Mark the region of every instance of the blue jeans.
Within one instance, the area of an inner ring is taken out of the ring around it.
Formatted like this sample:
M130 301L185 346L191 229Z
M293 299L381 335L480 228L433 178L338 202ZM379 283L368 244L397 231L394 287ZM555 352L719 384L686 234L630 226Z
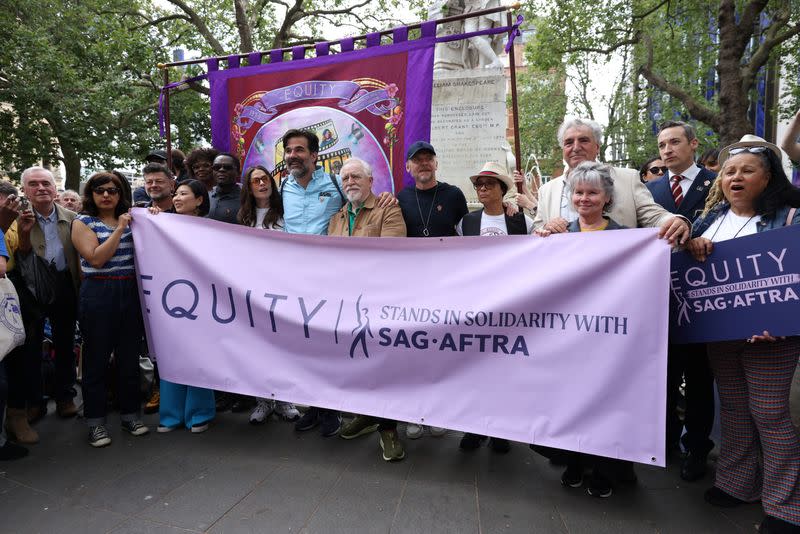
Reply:
M79 303L79 320L83 341L83 375L82 388L84 403L84 415L89 426L105 424L107 397L106 375L110 356L114 353L117 383L117 391L122 421L133 421L139 418L140 404L139 348L143 334L143 325L137 287L135 279L108 279L86 278L81 285Z

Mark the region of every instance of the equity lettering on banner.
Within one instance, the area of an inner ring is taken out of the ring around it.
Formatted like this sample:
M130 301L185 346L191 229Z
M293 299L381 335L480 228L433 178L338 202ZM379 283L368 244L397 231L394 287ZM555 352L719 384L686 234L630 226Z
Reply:
M485 334L474 329L543 329L617 335L628 335L628 318L623 316L575 314L556 312L528 312L524 313L496 311L417 308L385 304L379 306L377 338L373 343L381 347L426 350L439 346L437 350L463 352L472 349L482 353L531 356L525 335ZM358 324L350 333L352 340L348 356L353 357L356 346L361 346L364 356L369 357L367 337L374 338L368 306L361 304L363 293L354 303L343 299L310 298L305 296L277 294L267 291L210 284L210 299L205 287L196 281L182 278L168 281L159 291L161 306L165 314L172 319L196 321L202 313L207 313L214 322L223 325L233 324L237 317L237 307L245 310L247 323L250 328L264 328L256 317L268 317L270 333L294 335L293 327L302 323L304 339L311 338L313 320L325 306L335 307L338 300L338 315L327 317L328 322L323 324L323 320L313 325L317 335L328 336L333 332L334 344L339 345L340 336L348 332L338 327L346 310L353 309ZM456 327L470 327L472 331L456 333L439 329L437 334L419 327L426 324ZM140 279L144 295L151 295L157 280L153 275L143 274ZM415 325L414 330L402 327L403 322ZM208 302L202 307L201 293ZM263 295L263 299L254 300L254 295ZM285 331L279 332L279 323Z

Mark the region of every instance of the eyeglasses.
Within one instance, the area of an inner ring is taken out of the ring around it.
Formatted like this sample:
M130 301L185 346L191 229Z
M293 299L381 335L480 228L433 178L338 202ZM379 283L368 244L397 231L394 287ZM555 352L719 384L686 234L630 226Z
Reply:
M216 164L212 165L212 170L217 171L231 171L235 169L234 165L230 164Z
M750 147L742 147L731 149L729 152L730 155L734 155L739 154L745 152L752 153L756 154L757 153L765 152L768 148L764 146L752 146Z
M109 187L105 188L97 188L92 191L99 196L102 196L107 193L110 196L115 196L120 193L120 189L116 187Z
M667 172L668 168L665 166L653 166L648 169L650 173L655 174L663 174Z
M250 182L251 180L251 184L268 184L272 183L270 177L266 176L263 176L259 177L251 177Z
M477 180L474 183L474 188L477 190L482 189L480 188L490 189L499 184L496 180L489 180L485 181Z

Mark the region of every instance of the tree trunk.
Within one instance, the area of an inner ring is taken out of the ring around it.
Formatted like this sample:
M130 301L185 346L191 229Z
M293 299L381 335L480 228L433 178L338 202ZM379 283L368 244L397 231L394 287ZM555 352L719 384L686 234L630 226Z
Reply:
M752 27L741 28L736 22L733 2L721 2L719 16L720 42L717 69L719 77L720 87L718 100L719 106L719 125L718 132L721 146L725 146L738 141L745 134L752 133L754 129L748 118L749 96L743 85L740 62L752 32Z
M71 142L60 137L58 139L61 150L66 171L65 183L64 188L79 191L81 164L80 158Z

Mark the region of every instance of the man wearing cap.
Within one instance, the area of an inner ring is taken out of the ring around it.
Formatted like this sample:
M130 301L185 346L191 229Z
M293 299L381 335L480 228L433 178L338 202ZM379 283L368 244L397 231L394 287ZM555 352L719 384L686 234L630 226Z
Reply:
M577 215L568 196L565 186L566 175L583 161L595 161L599 155L602 138L602 128L597 122L587 119L571 118L564 121L558 130L558 139L567 167L565 175L551 180L540 188L538 206L533 228L549 230L554 233L564 233L570 221L577 219ZM670 213L654 201L652 195L642 183L636 170L612 167L612 176L614 183L614 204L609 215L614 220L620 224L631 228L640 227L660 227L659 237L666 239L671 245L682 244L688 241L690 234L690 225L687 219Z
M682 460L680 475L686 481L698 480L704 476L707 470L707 456L714 445L709 437L713 426L714 410L713 378L706 353L706 344L692 344L676 345L670 344L668 350L667 391L667 450L680 451L679 441L688 452ZM699 143L692 125L678 121L667 121L660 126L658 137L659 155L669 171L665 175L646 184L656 201L668 211L685 217L693 222L702 211L717 174L695 164L695 153ZM678 417L677 408L681 384L685 379L685 414L683 423ZM681 437L684 425L687 430Z
M415 181L415 185L404 188L397 197L407 228L409 237L440 237L456 235L455 227L468 211L466 200L460 189L444 182L437 181L436 172L438 164L434 147L425 141L417 141L409 147L406 157L406 168Z
M340 174L343 190L348 202L331 218L328 228L328 235L335 236L364 237L406 237L406 229L400 208L396 204L380 207L372 190L373 179L371 167L364 161L357 158L349 158L340 170ZM397 422L358 414L354 419L341 427L340 436L345 439L352 439L378 430L380 435L379 444L385 461L398 461L403 459L405 455L403 445L397 434ZM356 340L351 348L351 355L356 345Z
M479 201L484 205L483 209L469 213L463 217L456 227L457 235L476 236L525 235L531 232L534 220L520 212L511 217L507 215L503 205L503 198L509 190L513 191L515 186L514 180L506 174L506 169L501 164L494 162L487 162L479 173L469 177L476 190Z
M460 189L444 182L437 181L436 174L438 164L434 147L425 141L417 141L410 146L406 155L406 170L414 179L415 185L404 188L397 196L409 237L443 237L456 235L456 226L468 211L465 197ZM406 428L406 434L411 439L421 438L424 432L424 426L410 422ZM431 435L440 436L446 434L446 428L430 427Z

